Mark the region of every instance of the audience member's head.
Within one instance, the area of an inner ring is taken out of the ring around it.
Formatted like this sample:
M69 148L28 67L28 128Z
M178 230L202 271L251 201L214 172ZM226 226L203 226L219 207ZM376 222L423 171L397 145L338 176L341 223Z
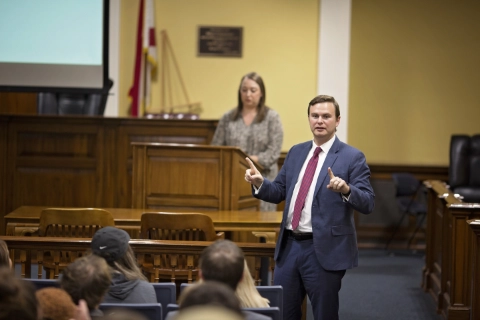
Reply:
M6 266L10 268L12 267L12 262L9 255L9 251L7 245L5 241L0 239L0 267L5 266Z
M223 307L211 306L195 306L182 311L175 318L175 320L241 320L246 319L237 313L227 309Z
M130 236L126 231L118 228L108 226L110 227L105 227L97 231L92 238L91 247L93 254L97 255L105 259L111 268L125 275L126 280L133 280L138 279L147 280L138 266L133 250L129 244Z
M244 269L244 255L241 249L234 243L228 240L218 240L206 248L205 248L201 255L199 263L200 273L201 278L208 281L212 280L226 284L235 290L243 275Z
M88 307L90 311L97 309L103 298L110 286L111 278L110 271L108 265L104 259L92 254L77 259L66 267L60 280L61 287L71 296L74 303L78 304L80 299L84 299L87 303Z
M58 288L52 287L48 287L36 291L36 295L43 320L66 320L73 319L75 316L76 306L73 302L69 294L65 290Z
M16 277L10 267L2 266L4 267L0 267L0 320L20 319L25 320L37 320L38 314L38 304L35 295L35 287L30 282L22 280Z
M226 308L242 317L242 314L239 301L234 292L230 287L222 283L215 281L204 281L204 282L192 285L186 288L179 298L179 315L183 311L195 306L213 306Z

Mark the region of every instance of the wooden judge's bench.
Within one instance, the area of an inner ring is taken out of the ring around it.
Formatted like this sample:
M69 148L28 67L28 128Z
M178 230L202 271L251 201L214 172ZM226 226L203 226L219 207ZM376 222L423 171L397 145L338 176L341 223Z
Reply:
M125 118L25 115L2 114L0 118L0 227L0 234L5 234L5 215L24 205L40 206L132 208L132 188L133 142L139 146L144 143L173 143L185 145L209 145L215 131L217 120L197 120L193 121ZM187 150L181 148L174 152L170 150L156 156L154 151L147 148L144 157L146 168L154 170L147 175L148 181L141 181L136 174L135 182L145 201L141 207L167 208L159 204L163 200L167 200L170 207L180 203L185 207L189 201L195 202L194 208L205 210L255 210L257 200L249 200L244 191L248 186L243 180L240 189L225 179L226 175L244 168L238 150L226 147L207 148L202 149L195 148L195 156L186 154ZM227 191L236 194L238 207L224 199ZM188 193L182 196L178 183L189 181ZM153 165L168 162L167 171ZM174 191L173 197L164 193Z

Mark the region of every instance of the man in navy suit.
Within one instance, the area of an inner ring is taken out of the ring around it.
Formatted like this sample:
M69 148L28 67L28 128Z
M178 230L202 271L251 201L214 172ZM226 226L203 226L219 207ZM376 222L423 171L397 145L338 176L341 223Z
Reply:
M367 215L374 210L374 193L370 183L370 171L362 152L340 141L335 135L336 129L340 122L340 114L339 105L332 96L320 95L311 100L308 106L308 119L314 140L292 146L275 181L264 179L251 160L247 158L251 168L246 170L245 180L253 185L252 192L255 197L268 202L277 203L286 200L279 236L275 252L275 264L274 283L284 287L284 319L295 320L302 318L301 305L307 293L311 302L315 320L338 320L339 301L338 294L345 271L358 265L358 252L354 222L354 210Z

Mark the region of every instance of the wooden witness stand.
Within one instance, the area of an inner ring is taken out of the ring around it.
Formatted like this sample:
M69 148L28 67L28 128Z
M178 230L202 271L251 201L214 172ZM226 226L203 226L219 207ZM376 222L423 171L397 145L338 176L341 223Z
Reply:
M245 171L249 166L245 159L247 155L238 147L218 146L170 144L162 143L138 143L132 143L133 149L133 170L132 207L162 211L173 210L177 211L236 210L259 211L259 201L251 195L251 187L244 179ZM257 163L257 168L263 169Z

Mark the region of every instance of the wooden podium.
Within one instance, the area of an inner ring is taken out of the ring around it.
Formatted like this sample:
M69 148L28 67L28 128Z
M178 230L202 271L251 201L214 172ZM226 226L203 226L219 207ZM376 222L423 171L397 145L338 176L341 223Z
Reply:
M245 171L249 166L245 159L247 155L237 147L156 143L139 143L132 143L133 149L133 158L132 207L168 211L242 210L259 211L259 201L251 195L251 185L244 180Z

